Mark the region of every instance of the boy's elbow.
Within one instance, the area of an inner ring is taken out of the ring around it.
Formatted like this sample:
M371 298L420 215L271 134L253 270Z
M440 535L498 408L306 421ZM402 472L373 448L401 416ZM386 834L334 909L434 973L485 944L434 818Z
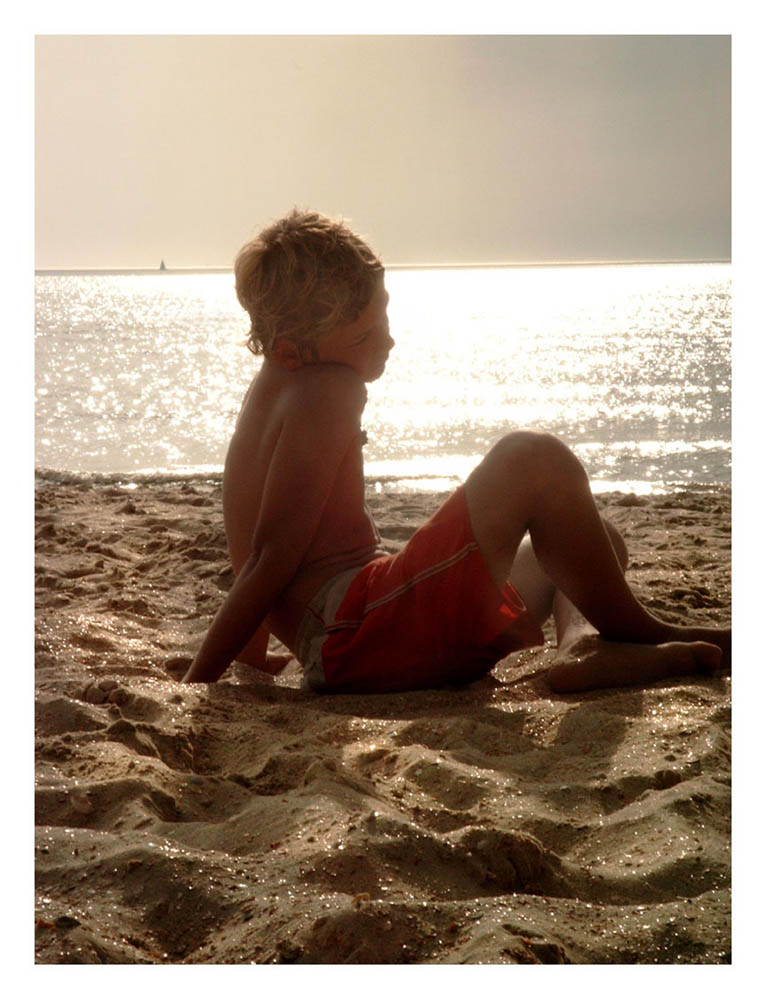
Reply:
M294 550L288 545L277 544L273 541L254 538L250 556L242 568L241 573L247 575L253 575L262 579L267 578L272 584L276 582L284 584L294 575L301 561L304 551Z
M263 533L257 529L253 537L251 544L251 550L248 558L242 568L241 572L246 573L251 573L264 566L272 566L275 560L277 547L273 543L263 537Z

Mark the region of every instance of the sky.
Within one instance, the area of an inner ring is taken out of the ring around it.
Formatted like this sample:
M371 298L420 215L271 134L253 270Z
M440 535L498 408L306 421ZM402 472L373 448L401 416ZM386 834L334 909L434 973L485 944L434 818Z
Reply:
M39 33L35 42L35 267L40 268L158 267L229 267L240 245L295 204L344 218L371 243L386 264L567 262L608 260L731 259L731 44L727 34L523 35L504 34L396 35L76 35Z

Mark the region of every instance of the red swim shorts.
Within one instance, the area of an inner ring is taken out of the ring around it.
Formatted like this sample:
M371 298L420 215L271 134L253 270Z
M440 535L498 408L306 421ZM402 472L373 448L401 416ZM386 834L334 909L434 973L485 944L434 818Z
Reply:
M301 657L307 685L315 690L339 692L388 692L465 684L483 676L508 653L545 642L541 628L511 584L499 590L488 569L472 532L464 491L461 486L397 554L377 558L360 569L340 575L323 588L320 606L312 602L306 616L313 616L317 632L308 663ZM349 584L338 605L338 589L328 618L321 614L337 581L344 588Z

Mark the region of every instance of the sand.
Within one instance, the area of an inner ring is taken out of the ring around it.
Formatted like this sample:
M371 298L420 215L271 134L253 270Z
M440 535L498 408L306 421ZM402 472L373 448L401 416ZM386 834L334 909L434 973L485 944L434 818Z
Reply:
M550 629L546 646L509 657L487 678L467 688L381 696L323 696L301 691L296 667L274 681L237 665L212 687L177 683L232 579L225 549L218 485L143 485L136 487L43 484L36 495L36 963L218 963L721 964L730 963L730 681L727 677L674 679L647 687L557 696L545 681L554 653ZM667 620L722 624L730 622L730 491L721 489L646 498L606 494L598 502L624 532L631 554L629 577L645 603ZM369 502L388 545L396 547L437 507L439 495L370 493Z

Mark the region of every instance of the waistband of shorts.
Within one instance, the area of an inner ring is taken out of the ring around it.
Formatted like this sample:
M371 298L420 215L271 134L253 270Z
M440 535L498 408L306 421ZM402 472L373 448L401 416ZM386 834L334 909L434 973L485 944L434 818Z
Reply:
M326 627L333 619L346 594L351 583L363 567L358 566L335 575L325 582L308 603L296 633L293 651L299 663L306 668L318 650L317 641L320 637L324 640L327 634Z

